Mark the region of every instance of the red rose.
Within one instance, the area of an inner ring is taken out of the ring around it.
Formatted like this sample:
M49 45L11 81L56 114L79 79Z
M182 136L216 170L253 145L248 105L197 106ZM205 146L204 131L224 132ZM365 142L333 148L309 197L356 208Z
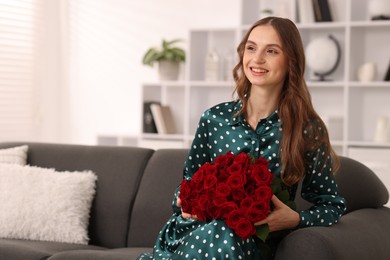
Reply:
M262 157L260 157L256 159L254 163L254 165L260 165L258 164L262 165L265 165L267 168L269 165L269 161L268 161L264 158Z
M216 176L217 174L217 167L215 165L209 164L207 168L206 166L206 173L205 173L208 177L208 175L212 175Z
M218 219L222 217L221 214L221 209L219 207L214 204L213 204L209 206L207 210L207 215L208 215L210 219Z
M242 167L239 163L235 162L233 162L227 169L227 171L230 175L239 174L241 175L242 173Z
M221 213L222 217L226 219L229 213L231 213L233 211L238 209L238 207L236 203L229 201L228 201L224 203L220 206L221 208Z
M268 201L257 201L253 203L252 208L255 208L261 211L267 216L270 211L270 202Z
M253 200L252 198L247 196L246 198L245 196L245 198L241 200L240 205L240 206L243 210L247 210L248 209L252 206Z
M256 201L257 200L261 200L270 201L273 195L273 191L272 190L269 186L264 185L257 188L254 193Z
M214 196L212 200L212 201L215 206L221 207L221 205L222 205L228 201L226 197L224 196L220 196L216 194L215 198Z
M203 181L206 171L206 170L208 163L205 164L197 170L195 174L193 176L191 180L192 182L201 183Z
M230 151L228 151L225 155L221 156L218 156L215 160L215 165L221 165L228 166L233 162L234 158L234 154Z
M235 173L231 174L227 181L227 184L233 189L238 189L243 188L246 182L246 175L239 173Z
M223 169L219 168L218 182L221 183L225 183L226 185L227 180L230 176L230 174L227 170L227 168Z
M262 220L266 218L266 216L263 212L263 211L257 208L249 208L246 212L246 216L248 220L249 220L253 223L255 223Z
M253 195L255 190L257 187L256 182L250 178L248 175L247 180L247 182L244 188L245 188L246 193L252 196Z
M192 210L192 202L188 200L184 199L183 198L181 205L182 211L188 213L190 213Z
M197 206L198 209L202 211L206 211L210 200L209 196L206 194L202 194L198 196L196 200Z
M250 163L251 159L251 157L247 154L243 152L239 154L235 157L234 162L240 164L242 168L246 168L249 163Z
M209 189L216 185L217 181L217 177L215 175L211 174L210 175L206 175L204 180L204 184L203 182L204 189Z
M228 184L224 183L218 183L216 187L215 195L218 196L226 197L230 195L232 190L230 186Z
M239 189L236 189L232 190L232 197L234 201L239 202L244 198L245 198L246 194L243 188Z
M243 239L249 238L249 237L253 236L256 232L256 230L253 223L247 219L245 218L241 218L238 222L235 229L236 234L242 238Z
M225 222L230 228L235 229L237 225L239 220L244 217L244 211L241 209L237 209L232 211L226 216L226 220Z
M196 215L199 220L202 221L207 221L208 217L206 213L209 206L208 199L207 201L207 196L201 196L195 201L192 209L191 212L187 212L187 213L191 213L192 215Z
M191 191L191 182L187 180L183 180L180 186L180 190L179 197L181 200L184 200L190 197Z
M257 164L252 168L251 177L255 180L257 185L261 185L263 184L270 185L272 184L273 174L269 171L268 167L262 164Z

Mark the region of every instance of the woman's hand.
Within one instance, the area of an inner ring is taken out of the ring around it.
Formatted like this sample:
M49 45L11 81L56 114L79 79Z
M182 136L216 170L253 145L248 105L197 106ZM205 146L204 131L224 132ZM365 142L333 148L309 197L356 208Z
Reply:
M181 210L182 213L182 217L185 219L190 219L188 218L195 219L196 221L197 217L196 215L192 215L188 213L183 212L183 210ZM177 201L177 206L181 208L181 204L182 204L181 200L178 196Z
M300 218L298 213L286 205L281 201L274 195L273 194L272 201L275 207L273 211L268 215L266 219L265 219L254 224L257 225L268 224L270 232L275 231L294 228L299 225Z

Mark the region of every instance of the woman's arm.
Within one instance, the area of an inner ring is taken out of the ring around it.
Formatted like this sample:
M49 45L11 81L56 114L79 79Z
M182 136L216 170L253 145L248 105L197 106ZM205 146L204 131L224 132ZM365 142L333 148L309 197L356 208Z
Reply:
M310 209L299 212L300 218L299 227L316 226L329 226L337 223L339 219L346 209L346 204L345 200L338 192L337 185L333 176L332 165L332 160L328 150L323 144L315 151L307 153L305 159L307 163L306 174L302 184L302 193L301 191L302 198L314 204Z

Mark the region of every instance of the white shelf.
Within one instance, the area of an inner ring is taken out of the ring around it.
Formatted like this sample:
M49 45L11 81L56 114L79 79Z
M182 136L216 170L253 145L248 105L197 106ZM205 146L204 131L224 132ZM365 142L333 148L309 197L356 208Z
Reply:
M381 143L370 141L349 141L348 144L349 147L354 147L371 148L389 148L390 150L390 142L386 143ZM388 159L389 160L390 162L390 159Z
M348 83L351 88L389 88L390 90L390 82L380 81L364 82L352 81Z

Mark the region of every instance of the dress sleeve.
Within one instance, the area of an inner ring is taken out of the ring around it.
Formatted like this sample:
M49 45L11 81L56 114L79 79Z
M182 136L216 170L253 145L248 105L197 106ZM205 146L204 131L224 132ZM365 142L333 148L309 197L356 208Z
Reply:
M209 145L209 134L208 127L210 123L209 116L209 111L205 111L202 115L199 121L198 126L187 157L184 168L183 173L183 178L187 179L191 179L198 169L205 163L211 161Z
M306 153L306 174L302 184L302 198L313 204L313 206L307 210L301 211L299 212L300 216L300 220L299 227L316 226L329 226L337 223L341 216L346 211L346 203L344 198L339 195L337 185L334 179L332 169L332 159L325 145L321 145L316 151Z
M187 157L185 161L183 172L183 179L191 179L198 169L205 163L211 161L210 157L209 144L208 142L209 138L208 128L209 122L208 115L209 117L209 111L205 111L202 115L199 121L197 129L190 149ZM179 185L176 189L173 200L172 205L174 212L180 213L180 208L176 206L176 202L179 194L180 187Z

